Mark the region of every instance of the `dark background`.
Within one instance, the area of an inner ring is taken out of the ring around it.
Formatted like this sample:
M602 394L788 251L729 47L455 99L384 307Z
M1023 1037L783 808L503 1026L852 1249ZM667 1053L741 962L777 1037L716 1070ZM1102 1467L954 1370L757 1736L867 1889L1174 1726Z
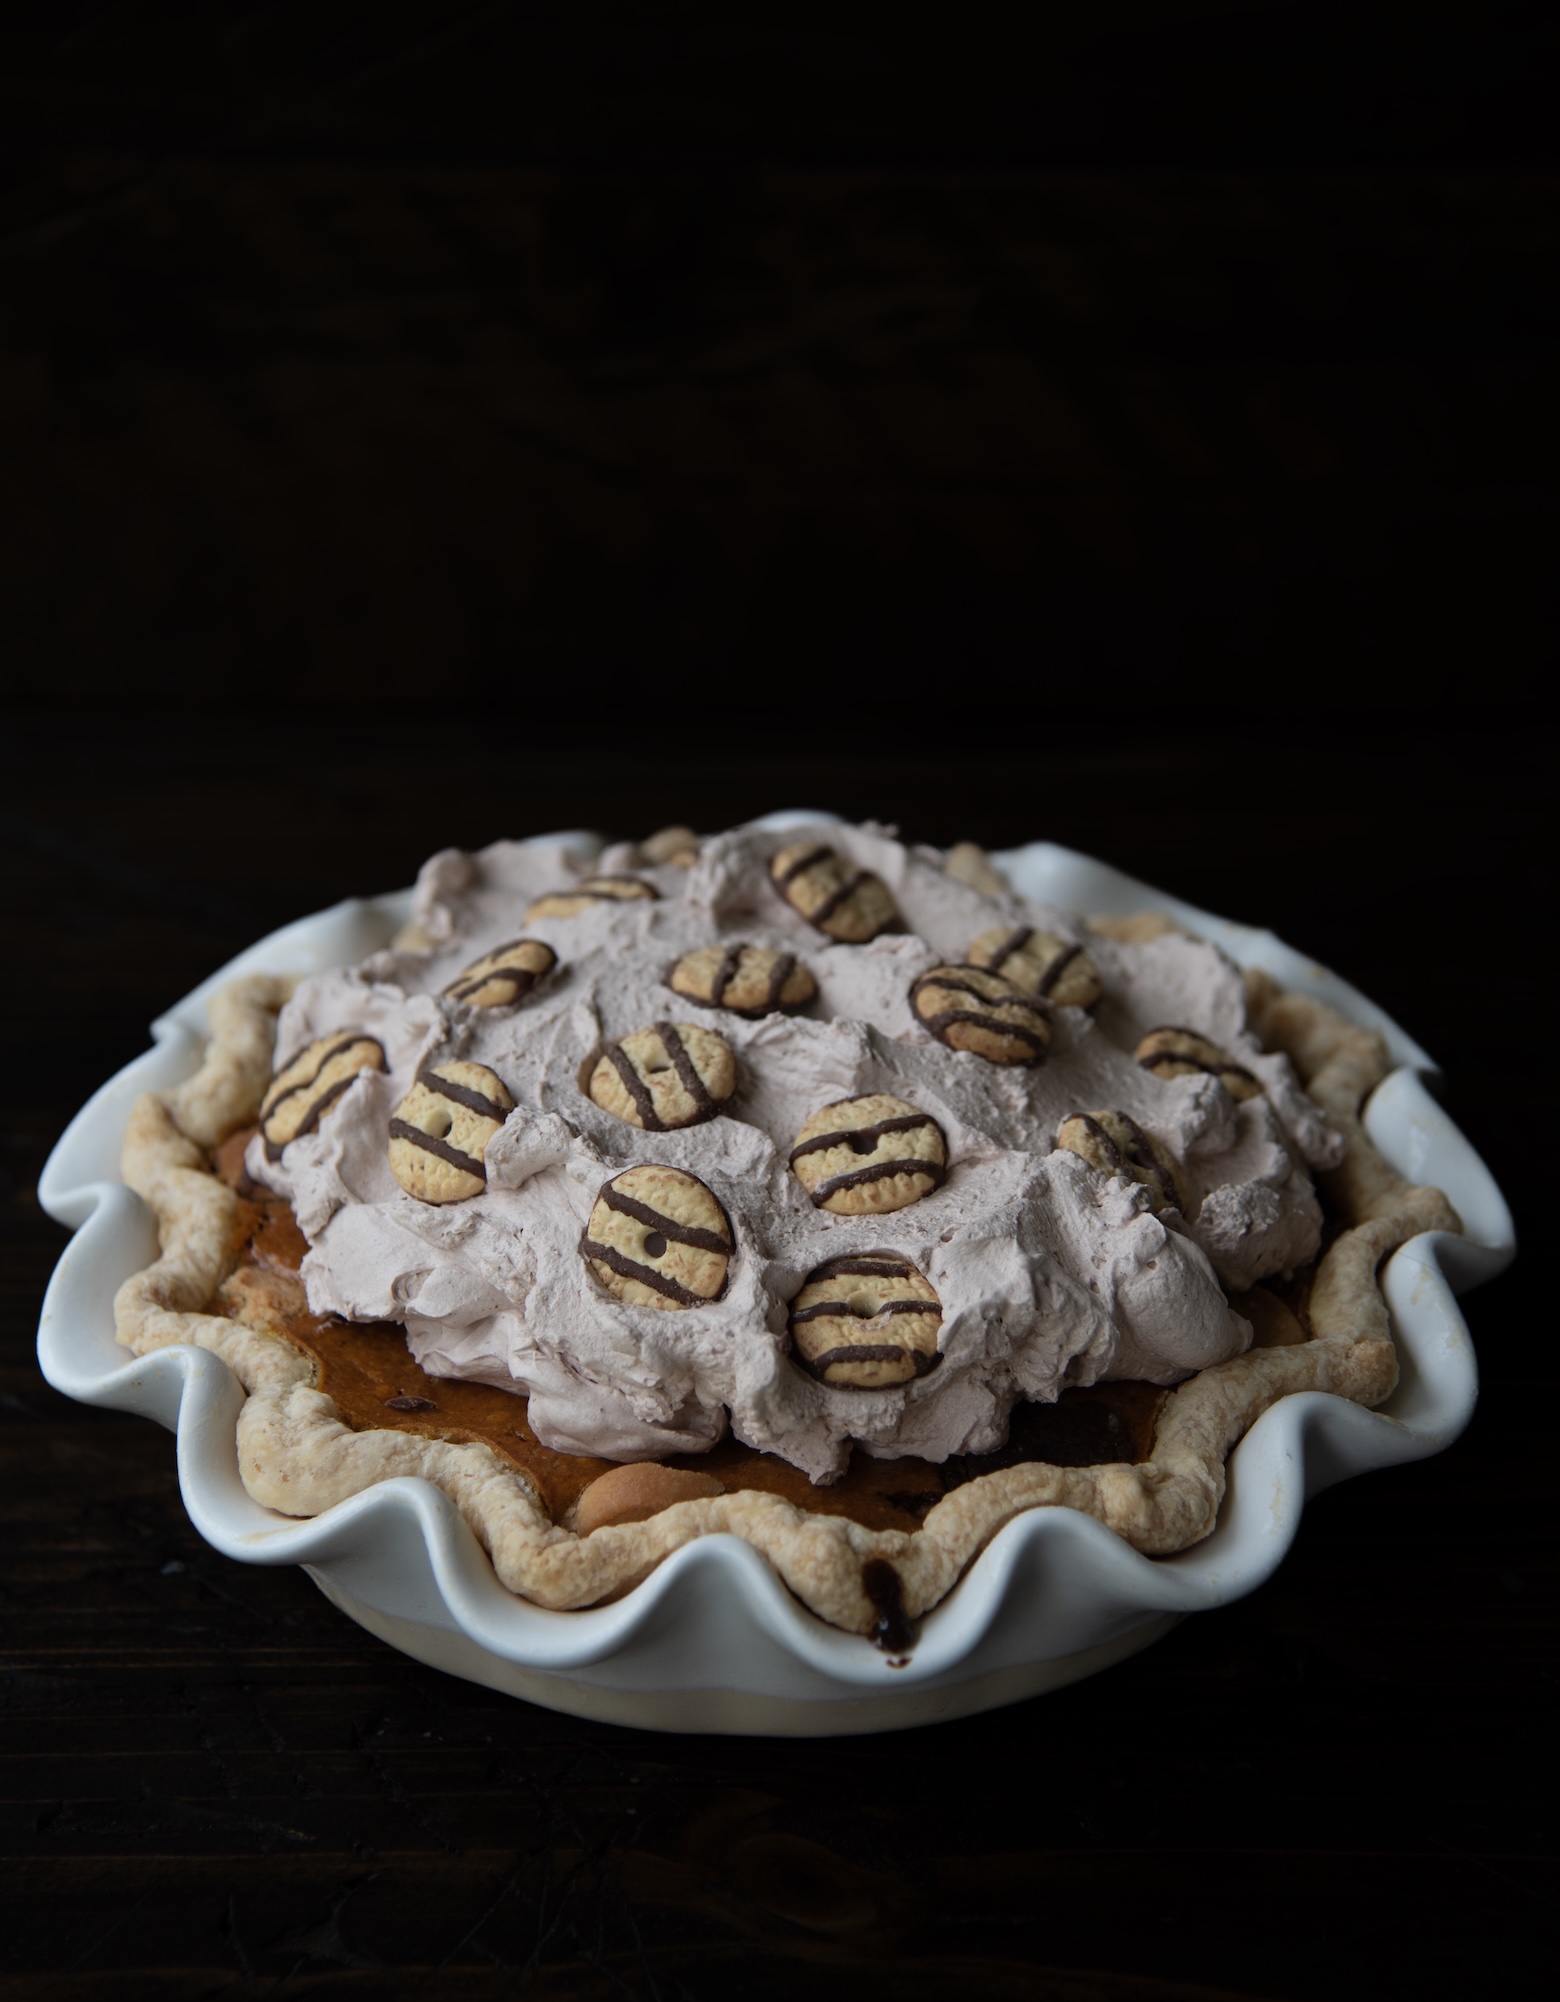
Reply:
M12 11L0 36L0 372L8 1079L4 1166L4 1926L0 1952L23 1996L634 1995L1036 1995L1071 2002L1534 1992L1551 1957L1553 1771L1541 1750L1556 1668L1550 1453L1554 1309L1539 1277L1556 1118L1546 1001L1532 970L1553 927L1553 734L1539 705L1554 660L1557 212L1547 9L1179 4L852 22L608 8L125 5ZM1486 1380L1480 1414L1450 1454L1322 1496L1273 1582L1101 1678L1005 1712L905 1736L799 1745L654 1737L561 1719L420 1669L345 1623L302 1577L218 1560L185 1521L166 1434L50 1393L30 1355L39 1297L63 1238L32 1194L47 1148L90 1089L145 1046L147 1020L264 930L345 895L404 883L431 848L578 824L634 836L677 818L711 829L785 803L883 817L917 840L1060 840L1284 937L1355 980L1445 1064L1445 1101L1514 1198L1525 1259L1467 1302Z

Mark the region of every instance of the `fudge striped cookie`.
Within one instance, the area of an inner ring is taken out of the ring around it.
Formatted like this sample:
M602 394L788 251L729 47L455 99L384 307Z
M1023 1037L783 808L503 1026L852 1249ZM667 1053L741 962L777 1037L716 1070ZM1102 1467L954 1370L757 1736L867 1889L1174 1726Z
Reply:
M914 981L909 994L914 1014L933 1036L948 1046L998 1064L1030 1064L1042 1061L1052 1037L1051 1023L1038 1001L997 973L965 965L936 967Z
M525 998L557 965L557 953L544 942L522 938L497 947L471 963L443 990L446 997L473 1007L486 1009L509 1006Z
M592 1101L627 1124L651 1131L674 1130L714 1118L736 1087L736 1069L732 1052L722 1036L694 1024L662 1022L607 1045L592 1073L588 1090Z
M314 1040L278 1070L260 1108L259 1123L266 1154L273 1161L280 1160L284 1148L294 1140L314 1131L322 1117L363 1070L383 1071L386 1061L383 1046L368 1035L347 1034Z
M902 922L896 904L883 881L870 871L856 869L844 857L826 845L803 842L785 846L771 859L770 872L773 884L786 901L817 929L840 942L864 943Z
M1062 1006L1092 1007L1104 989L1096 966L1084 948L1057 935L1028 927L999 927L981 934L967 949L967 963L1000 975L1030 995L1045 997Z
M1056 1145L1074 1153L1099 1172L1137 1182L1149 1190L1156 1212L1172 1209L1188 1214L1189 1200L1186 1185L1174 1156L1128 1114L1116 1109L1073 1114L1060 1124Z
M813 1269L791 1306L789 1324L794 1356L801 1366L827 1385L851 1389L889 1389L928 1374L943 1360L937 1348L942 1311L937 1292L909 1260L894 1251L837 1257Z
M697 1004L755 1018L774 1012L793 1013L815 998L818 986L809 969L792 954L742 943L698 948L683 955L667 971L666 982L673 991Z
M626 874L604 874L585 878L573 886L546 894L532 902L527 909L525 920L528 924L541 919L574 917L606 903L656 900L659 894L653 885L640 878Z
M1257 1078L1208 1038L1185 1028L1169 1026L1151 1030L1139 1042L1133 1054L1139 1066L1166 1080L1203 1073L1217 1078L1237 1101L1259 1097L1263 1088Z
M624 1303L673 1310L700 1306L719 1298L725 1289L734 1240L727 1215L712 1191L693 1175L669 1166L641 1163L603 1184L590 1215L579 1249L596 1279L610 1295Z
M434 1205L455 1202L480 1194L486 1185L485 1152L489 1141L502 1127L515 1102L504 1083L488 1067L468 1061L452 1060L419 1068L411 1090L397 1107L389 1125L389 1165L399 1185L418 1200Z
M791 1151L790 1165L815 1206L842 1215L880 1214L904 1208L940 1186L946 1175L947 1149L942 1129L932 1116L904 1100L884 1094L871 1094L825 1105L804 1124Z

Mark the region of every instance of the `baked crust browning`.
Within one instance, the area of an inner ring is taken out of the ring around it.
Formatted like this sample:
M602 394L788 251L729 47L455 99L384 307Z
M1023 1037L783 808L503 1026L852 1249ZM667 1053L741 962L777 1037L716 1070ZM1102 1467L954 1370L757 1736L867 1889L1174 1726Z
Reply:
M585 878L570 888L546 894L532 902L526 913L527 924L541 919L574 917L606 903L657 900L659 894L653 885L631 874L601 874Z
M323 1115L330 1110L363 1070L384 1070L386 1061L382 1044L366 1034L347 1034L315 1040L279 1069L261 1105L259 1123L265 1149L271 1161L279 1160L287 1144L316 1130Z
M248 1393L238 1421L239 1470L252 1497L286 1516L310 1517L395 1475L418 1475L440 1486L481 1541L506 1589L549 1609L589 1606L625 1591L691 1538L721 1531L742 1536L768 1558L790 1590L826 1622L868 1635L883 1617L864 1576L875 1561L893 1568L906 1613L915 1618L937 1603L1001 1526L1028 1507L1071 1506L1092 1515L1150 1557L1188 1547L1213 1528L1225 1484L1225 1456L1261 1413L1286 1394L1319 1390L1373 1406L1390 1394L1398 1375L1388 1316L1376 1277L1382 1259L1420 1232L1461 1228L1443 1193L1402 1181L1369 1143L1358 1112L1388 1068L1383 1040L1311 998L1282 994L1259 974L1248 979L1253 1026L1266 1046L1287 1052L1307 1090L1349 1139L1344 1163L1321 1180L1344 1225L1317 1265L1306 1309L1309 1339L1282 1338L1207 1369L1162 1397L1149 1458L1072 1466L1040 1460L998 1466L937 1499L917 1529L869 1529L829 1510L829 1489L808 1509L762 1487L678 1500L643 1520L607 1522L581 1537L545 1507L537 1482L486 1444L348 1424L318 1384L318 1368L262 1297L221 1298L238 1258L234 1227L240 1198L211 1172L207 1150L256 1117L267 1082L275 1017L291 983L253 975L212 997L207 1059L196 1075L172 1091L142 1095L130 1111L124 1146L123 1179L152 1209L161 1247L157 1261L122 1285L115 1302L118 1341L135 1355L187 1343L221 1356ZM717 1446L706 1464L725 1465Z
M719 1034L694 1024L662 1022L609 1044L594 1068L588 1086L593 1102L629 1125L650 1131L675 1130L713 1119L736 1088L736 1065L730 1048Z
M557 966L557 953L542 941L521 938L500 946L474 960L443 990L446 996L473 1008L484 1009L511 1006L523 999Z
M1060 1125L1056 1145L1074 1153L1100 1173L1136 1182L1148 1189L1157 1213L1172 1209L1188 1214L1189 1198L1185 1181L1175 1157L1130 1115L1118 1109L1073 1114Z
M1025 992L1063 1006L1092 1007L1103 993L1103 984L1096 966L1084 947L1052 933L1024 926L998 927L981 934L967 949L967 963L1000 975Z
M581 1242L581 1252L603 1289L624 1303L673 1310L702 1306L724 1293L734 1241L730 1223L719 1201L701 1180L681 1170L657 1164L641 1164L625 1171L602 1185Z
M887 1094L870 1094L825 1105L802 1126L789 1157L792 1169L816 1206L843 1215L880 1214L902 1209L940 1186L945 1177L947 1154L944 1132L932 1116L909 1102Z
M1168 1026L1149 1031L1139 1042L1133 1054L1140 1067L1165 1080L1201 1074L1215 1076L1236 1100L1247 1100L1261 1095L1262 1088L1258 1079L1207 1037L1182 1027Z
M484 1065L462 1060L449 1060L419 1068L412 1089L397 1107L389 1123L388 1159L393 1174L403 1189L422 1202L438 1205L469 1199L486 1188L485 1150L514 1107L514 1100L500 1078Z
M681 956L667 972L667 984L679 995L705 1007L724 1009L746 1017L755 1018L774 1012L795 1012L817 995L817 983L809 969L792 954L742 943L698 948Z
M951 1048L973 1054L995 1064L1030 1064L1042 1061L1053 1035L1050 1020L1036 1000L999 974L966 965L936 967L918 978L910 989L911 1006L917 1018L935 1038Z
M869 871L857 869L834 849L809 841L784 846L770 861L771 880L784 899L819 931L840 942L864 943L902 922L893 898L881 878Z
M833 1387L851 1389L890 1389L928 1374L942 1360L936 1345L942 1317L938 1294L910 1260L892 1251L838 1257L815 1268L792 1303L789 1324L795 1359L821 1381Z

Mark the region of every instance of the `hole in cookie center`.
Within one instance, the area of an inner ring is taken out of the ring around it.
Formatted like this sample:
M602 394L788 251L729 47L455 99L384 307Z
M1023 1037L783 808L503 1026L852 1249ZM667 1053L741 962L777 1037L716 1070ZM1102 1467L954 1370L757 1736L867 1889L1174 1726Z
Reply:
M859 1133L850 1137L849 1146L853 1154L860 1156L868 1155L876 1151L879 1142L874 1138Z
M451 1114L441 1109L430 1114L423 1130L431 1137L441 1139L447 1136L452 1129L453 1119Z
M850 1296L845 1303L848 1311L854 1316L862 1318L871 1318L877 1314L879 1307L877 1299L863 1290Z
M643 1250L646 1256L656 1260L664 1255L668 1247L666 1237L658 1232L649 1232L643 1242Z
M673 1067L669 1059L651 1059L646 1063L645 1068L647 1075L653 1075L670 1071Z

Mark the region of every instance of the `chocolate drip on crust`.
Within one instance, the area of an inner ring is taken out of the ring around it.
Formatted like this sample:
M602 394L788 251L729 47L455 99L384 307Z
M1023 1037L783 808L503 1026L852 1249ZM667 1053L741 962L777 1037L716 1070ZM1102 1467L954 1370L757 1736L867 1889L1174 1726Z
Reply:
M785 870L772 878L778 888L783 889L804 872L821 861L834 858L834 851L826 846L820 846L806 852L787 866Z
M828 1178L810 1193L814 1207L820 1206L833 1194L840 1190L855 1187L900 1174L920 1175L928 1178L933 1188L941 1186L947 1175L943 1164L917 1159L898 1159L865 1167Z
M873 1644L885 1652L903 1654L913 1647L916 1636L915 1627L905 1609L902 1584L897 1570L885 1558L871 1558L862 1567L862 1588L878 1615L869 1633Z
M639 1112L642 1126L649 1131L665 1130L651 1092L619 1042L606 1046L604 1054L613 1066Z
M788 1157L791 1165L804 1156L844 1144L865 1140L875 1141L888 1134L912 1130L925 1126L937 1126L936 1120L929 1114L919 1113L889 1118L864 1127L843 1130L815 1137L794 1147Z
M581 1238L581 1249L585 1256L603 1263L620 1276L641 1283L684 1306L707 1305L724 1291L724 1283L714 1296L707 1296L693 1292L678 1281L626 1256L613 1247L601 1243L587 1236Z
M485 1163L452 1146L446 1142L399 1118L389 1120L388 1133L391 1138L406 1140L425 1152L431 1153L449 1164L486 1182Z
M466 1086L437 1075L432 1066L424 1065L416 1072L416 1081L431 1091L480 1115L504 1123L508 1116L508 1110L496 1101Z
M625 1194L609 1183L601 1189L598 1199L605 1202L609 1208L633 1218L653 1231L657 1231L669 1239L694 1247L730 1255L733 1249L731 1240L696 1226L684 1224Z
M681 1081L698 1108L701 1120L714 1116L718 1109L674 1025L668 1022L658 1022L654 1026L666 1052L671 1059Z

